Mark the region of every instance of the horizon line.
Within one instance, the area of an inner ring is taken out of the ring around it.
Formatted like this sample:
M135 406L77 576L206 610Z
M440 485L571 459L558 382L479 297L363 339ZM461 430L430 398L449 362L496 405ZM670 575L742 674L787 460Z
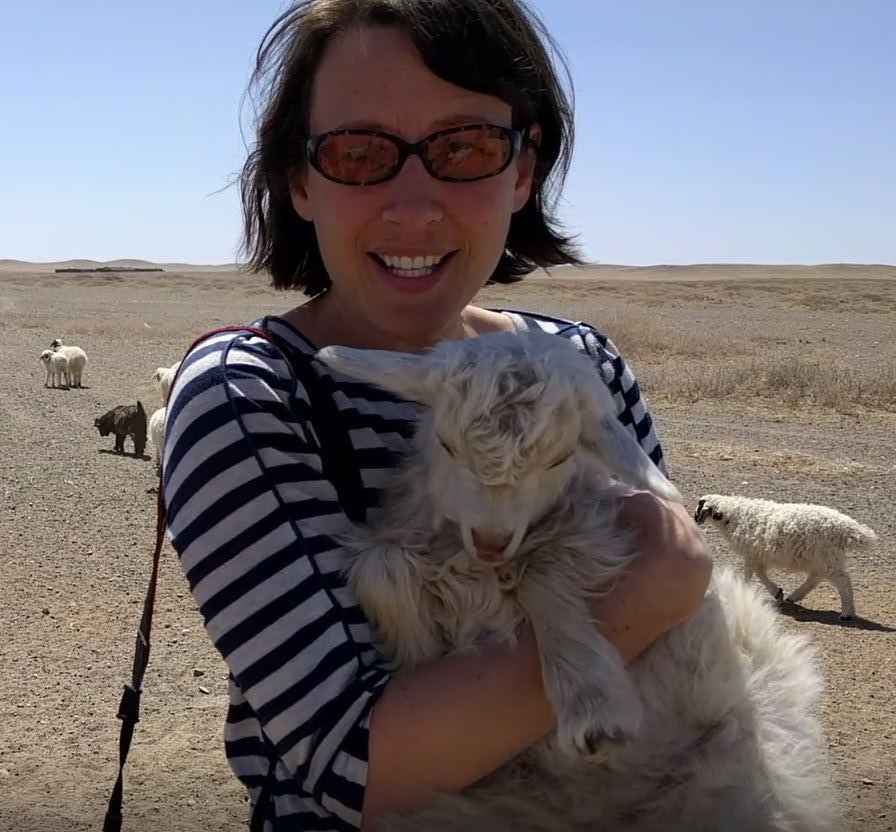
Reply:
M696 261L688 263L671 263L661 262L645 264L617 263L592 261L576 265L565 264L543 269L547 271L563 268L634 268L639 269L662 268L739 267L782 267L803 268L833 267L896 268L896 263L835 261L813 262L803 262L715 261ZM222 269L226 268L243 269L248 264L237 261L210 263L183 261L156 261L130 257L115 258L107 260L98 260L91 258L74 257L63 260L39 261L24 260L15 258L0 258L0 266L47 267L55 266L62 267L68 264L93 264L97 266L136 265Z

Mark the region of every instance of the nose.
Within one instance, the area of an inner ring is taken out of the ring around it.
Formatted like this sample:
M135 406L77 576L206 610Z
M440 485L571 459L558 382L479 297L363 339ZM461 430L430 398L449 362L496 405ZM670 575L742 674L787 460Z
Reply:
M487 560L495 560L500 559L506 549L512 538L512 532L476 529L472 529L472 540L478 554Z
M388 182L388 197L382 211L382 218L387 223L413 229L424 229L439 222L443 218L444 214L441 204L435 197L434 190L439 184L425 169L420 159L414 155L406 159L403 166L393 179Z

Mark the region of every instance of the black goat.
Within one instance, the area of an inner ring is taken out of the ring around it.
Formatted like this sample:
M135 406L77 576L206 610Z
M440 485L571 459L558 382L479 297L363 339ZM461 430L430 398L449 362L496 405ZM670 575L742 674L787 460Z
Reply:
M135 456L143 457L147 439L147 417L142 404L138 399L136 405L118 405L95 419L94 425L98 430L101 436L106 436L112 433L116 434L114 450L123 453L125 452L124 443L126 437L130 436L133 442Z

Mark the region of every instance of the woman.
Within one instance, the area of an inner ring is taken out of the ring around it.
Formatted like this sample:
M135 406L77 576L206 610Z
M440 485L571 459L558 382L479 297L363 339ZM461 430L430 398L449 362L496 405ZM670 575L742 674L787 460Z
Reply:
M551 41L520 0L309 0L281 15L259 50L257 78L271 82L255 148L242 179L247 249L256 270L269 270L277 287L301 289L311 300L259 323L273 340L233 331L206 339L188 354L169 400L164 480L169 531L210 635L231 669L231 701L225 734L227 757L256 804L255 820L278 818L287 829L371 829L386 812L422 805L437 791L461 789L498 767L551 730L553 717L542 686L537 653L531 632L514 648L493 648L475 656L446 657L424 668L390 677L372 646L369 628L341 578L342 554L331 536L350 517L362 519L411 434L416 407L374 387L333 376L310 356L325 344L419 351L441 339L469 338L493 331L539 327L571 339L596 360L595 384L608 384L626 421L658 466L664 467L662 452L633 378L609 341L589 327L542 316L483 309L470 302L487 281L510 282L538 267L578 261L548 212L547 187L562 174L571 149L572 116L545 46ZM629 659L696 609L709 580L710 562L688 513L643 493L624 500L620 516L637 531L641 551L628 578L593 607L602 631Z

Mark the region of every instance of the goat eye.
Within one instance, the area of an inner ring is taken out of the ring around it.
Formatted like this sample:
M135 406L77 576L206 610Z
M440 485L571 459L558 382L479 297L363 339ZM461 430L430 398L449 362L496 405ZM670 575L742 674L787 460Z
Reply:
M437 438L441 446L450 456L454 457L454 452L450 446L440 437Z

